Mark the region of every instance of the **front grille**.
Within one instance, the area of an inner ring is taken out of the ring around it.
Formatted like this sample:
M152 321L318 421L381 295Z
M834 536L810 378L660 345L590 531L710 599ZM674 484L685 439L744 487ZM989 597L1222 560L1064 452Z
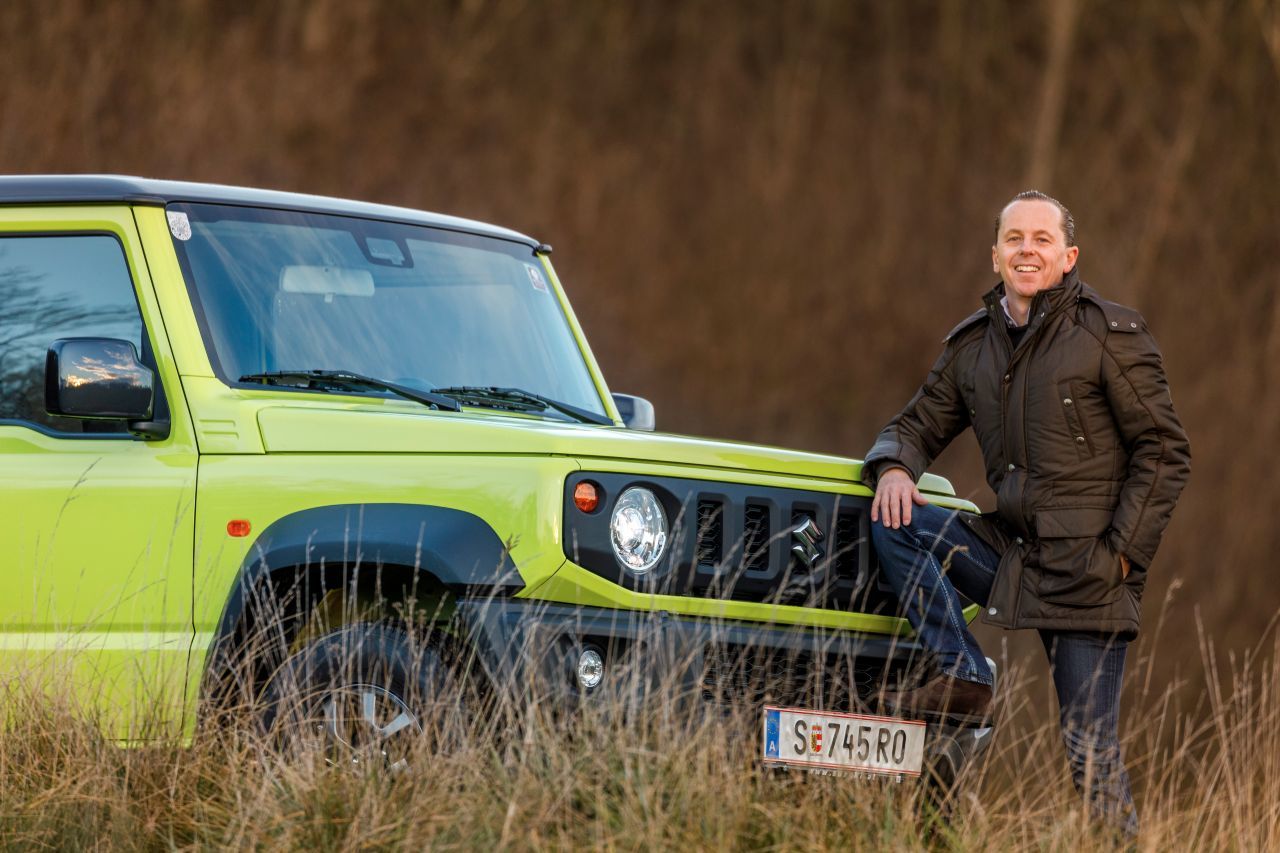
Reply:
M869 543L869 497L751 484L583 471L566 478L563 541L567 558L613 583L643 593L784 604L869 613L887 613L896 610L891 591L879 584L875 555ZM571 500L575 486L585 480L593 483L608 496L616 496L637 485L651 490L662 505L670 525L667 554L653 570L637 575L615 559L609 528L610 504L593 513L582 513ZM822 532L821 555L810 565L794 556L792 530L807 517Z

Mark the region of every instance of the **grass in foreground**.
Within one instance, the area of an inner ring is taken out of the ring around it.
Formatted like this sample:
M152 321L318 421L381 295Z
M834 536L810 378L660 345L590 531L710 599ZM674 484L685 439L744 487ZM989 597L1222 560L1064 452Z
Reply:
M407 771L390 776L377 766L331 766L314 750L283 757L247 727L197 739L190 748L171 743L124 750L101 739L87 716L14 682L8 688L12 726L0 737L0 845L5 849L96 849L147 850L194 848L345 849L480 849L505 848L704 849L1067 850L1112 848L1115 841L1090 826L1070 785L1054 720L1023 724L1018 704L1028 691L1027 675L1014 668L1004 674L1002 724L986 764L962 782L951 822L940 821L917 783L874 782L764 770L754 762L760 723L753 712L727 716L678 713L669 702L654 704L647 713L585 712L569 726L534 706L483 709L460 730L442 733L450 747L445 755L425 745L411 755ZM1280 850L1280 643L1273 641L1259 654L1220 658L1203 640L1204 691L1154 690L1136 665L1129 676L1140 684L1125 716L1126 753L1143 824L1139 849Z

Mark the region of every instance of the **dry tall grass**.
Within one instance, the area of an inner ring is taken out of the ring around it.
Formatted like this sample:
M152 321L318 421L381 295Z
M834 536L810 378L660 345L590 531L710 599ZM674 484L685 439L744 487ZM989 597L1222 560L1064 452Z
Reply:
M3 701L14 713L0 740L0 845L7 849L546 849L550 848L679 849L1093 850L1113 848L1117 841L1091 824L1069 784L1055 722L1027 719L1020 706L1037 687L1015 668L1003 677L997 738L985 763L963 780L949 821L942 819L920 783L875 782L765 770L755 760L761 728L754 708L726 714L694 712L658 693L641 713L623 713L618 703L588 708L569 721L535 701L485 705L464 723L435 732L448 747L442 752L415 739L405 772L388 773L378 764L326 764L323 753L305 748L282 755L247 724L211 731L187 748L169 740L127 750L103 741L85 715L20 682L10 683ZM1134 695L1125 722L1125 750L1144 827L1137 846L1144 850L1274 850L1280 841L1280 643L1273 639L1247 655L1221 658L1207 639L1202 644L1207 692L1189 702L1178 685L1158 690L1150 681L1153 660L1140 661L1129 676Z

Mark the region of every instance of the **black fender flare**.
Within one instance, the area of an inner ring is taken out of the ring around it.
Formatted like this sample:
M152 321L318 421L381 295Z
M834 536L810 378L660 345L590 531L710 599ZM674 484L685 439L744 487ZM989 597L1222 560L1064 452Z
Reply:
M262 531L251 546L232 585L209 650L202 680L201 695L207 696L215 676L236 662L237 635L254 596L275 577L328 566L342 566L353 572L375 572L388 565L405 567L457 594L509 597L525 587L505 544L491 526L477 515L450 507L395 503L323 505L282 516Z

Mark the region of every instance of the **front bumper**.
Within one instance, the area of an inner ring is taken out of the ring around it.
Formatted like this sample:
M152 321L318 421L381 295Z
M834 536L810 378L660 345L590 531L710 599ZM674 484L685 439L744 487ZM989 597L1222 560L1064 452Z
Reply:
M628 712L641 711L655 700L663 705L759 713L765 704L855 713L874 712L876 694L885 687L894 688L929 670L930 654L912 638L677 616L664 611L626 611L516 599L474 598L458 602L457 614L468 645L489 681L517 701L545 703L570 711L591 705ZM938 779L949 785L959 771L984 752L991 739L991 727L978 729L930 723L926 739L926 761ZM604 664L601 684L587 691L578 683L575 666L584 649L596 650Z

